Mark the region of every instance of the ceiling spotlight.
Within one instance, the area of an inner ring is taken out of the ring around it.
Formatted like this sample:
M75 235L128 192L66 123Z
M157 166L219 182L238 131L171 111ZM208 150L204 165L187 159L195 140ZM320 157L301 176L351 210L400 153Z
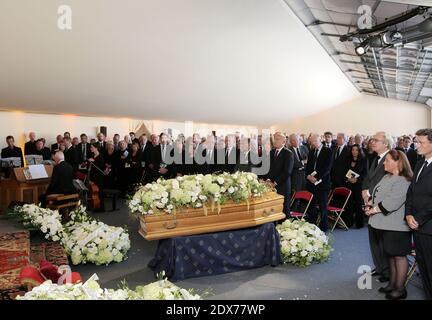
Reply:
M392 33L394 32L389 31L385 32L382 36L382 40L384 44L388 45L392 44Z
M368 38L364 41L358 46L355 49L357 55L361 56L365 54L366 54L370 47Z
M382 43L388 46L388 45L392 45L399 42L403 39L403 35L400 32L396 31L388 31L381 35L381 37Z

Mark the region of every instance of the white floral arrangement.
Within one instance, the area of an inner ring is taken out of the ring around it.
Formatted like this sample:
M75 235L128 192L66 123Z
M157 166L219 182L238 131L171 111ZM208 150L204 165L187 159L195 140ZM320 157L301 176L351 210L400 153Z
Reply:
M97 265L108 264L112 262L120 262L124 260L130 247L130 243L129 236L126 230L120 227L110 226L102 222L93 221L88 221L69 223L65 228L66 232L62 240L63 245L67 254L71 257L72 264L76 265L82 263L84 264L88 262L93 263Z
M34 204L25 204L22 206L17 206L12 213L9 214L10 216L19 218L25 227L34 228L40 230L44 235L46 239L54 241L58 241L62 239L63 235L63 227L61 221L62 217L57 210L46 209Z
M329 237L315 225L309 223L304 220L288 219L276 227L280 235L281 252L284 263L290 263L297 266L304 267L318 261L318 263L327 261L332 250Z
M133 290L126 287L117 290L111 289L102 289L97 281L98 279L97 275L93 275L89 280L84 283L59 285L53 283L49 280L34 288L23 296L18 296L16 300L157 300L198 300L202 299L199 295L194 294L192 290L186 290L174 285L166 279L151 283L145 286L140 286Z
M70 220L67 224L62 224L62 218L57 210L44 209L34 204L26 204L22 206L16 206L12 212L8 214L12 218L17 217L21 220L24 226L37 229L44 233L46 239L60 242L63 246L66 252L71 258L72 263L75 265L82 263L108 264L112 262L121 262L127 258L127 253L130 248L130 242L129 235L126 229L119 227L110 226L102 222L98 222L88 215L84 206L80 205L74 210L69 213Z
M138 213L143 215L159 213L165 213L169 214L174 213L177 208L187 207L194 208L211 208L213 211L216 205L220 211L220 205L229 200L237 202L248 202L250 198L260 197L265 193L270 191L267 185L260 182L256 174L245 172L237 172L233 174L228 173L203 175L203 174L180 176L173 179L165 180L161 178L155 182L147 184L139 189L128 203L129 209L134 213Z

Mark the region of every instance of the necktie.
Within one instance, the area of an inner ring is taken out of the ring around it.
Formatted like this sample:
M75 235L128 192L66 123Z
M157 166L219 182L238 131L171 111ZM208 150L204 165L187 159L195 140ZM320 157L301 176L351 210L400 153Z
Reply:
M302 158L298 147L297 146L296 151L299 161L302 161Z
M377 158L376 156L371 166L371 170L375 170L377 168L379 160L379 159L378 155Z
M425 160L417 176L416 181L417 183L421 175L426 169L428 165L428 162Z
M316 169L316 167L318 155L318 149L316 149L314 153L314 172Z
M275 157L279 157L278 156L280 152L280 151L278 148L276 151Z
M340 149L342 148L338 147L336 152L335 155L335 160L339 157L340 153Z
M167 146L163 145L162 150L162 162L165 162L165 157L166 147Z

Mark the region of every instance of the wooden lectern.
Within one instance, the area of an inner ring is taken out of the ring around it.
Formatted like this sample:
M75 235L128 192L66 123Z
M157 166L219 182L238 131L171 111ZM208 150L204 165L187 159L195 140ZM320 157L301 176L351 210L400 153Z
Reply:
M12 201L32 203L38 203L40 195L45 192L51 180L52 173L53 169L53 165L44 165L48 178L36 179L26 178L25 172L29 167L13 168L11 176L7 179L0 180L0 213L3 213Z

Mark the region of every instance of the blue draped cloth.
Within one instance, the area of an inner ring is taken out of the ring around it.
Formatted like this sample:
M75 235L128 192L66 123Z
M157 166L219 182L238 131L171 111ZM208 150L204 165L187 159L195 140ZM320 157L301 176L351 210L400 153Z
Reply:
M170 281L177 281L189 278L220 274L260 267L267 265L276 266L282 263L280 251L280 243L279 236L274 223L268 223L252 228L197 235L178 237L160 240L156 252L155 256L148 265L156 275L163 270Z

